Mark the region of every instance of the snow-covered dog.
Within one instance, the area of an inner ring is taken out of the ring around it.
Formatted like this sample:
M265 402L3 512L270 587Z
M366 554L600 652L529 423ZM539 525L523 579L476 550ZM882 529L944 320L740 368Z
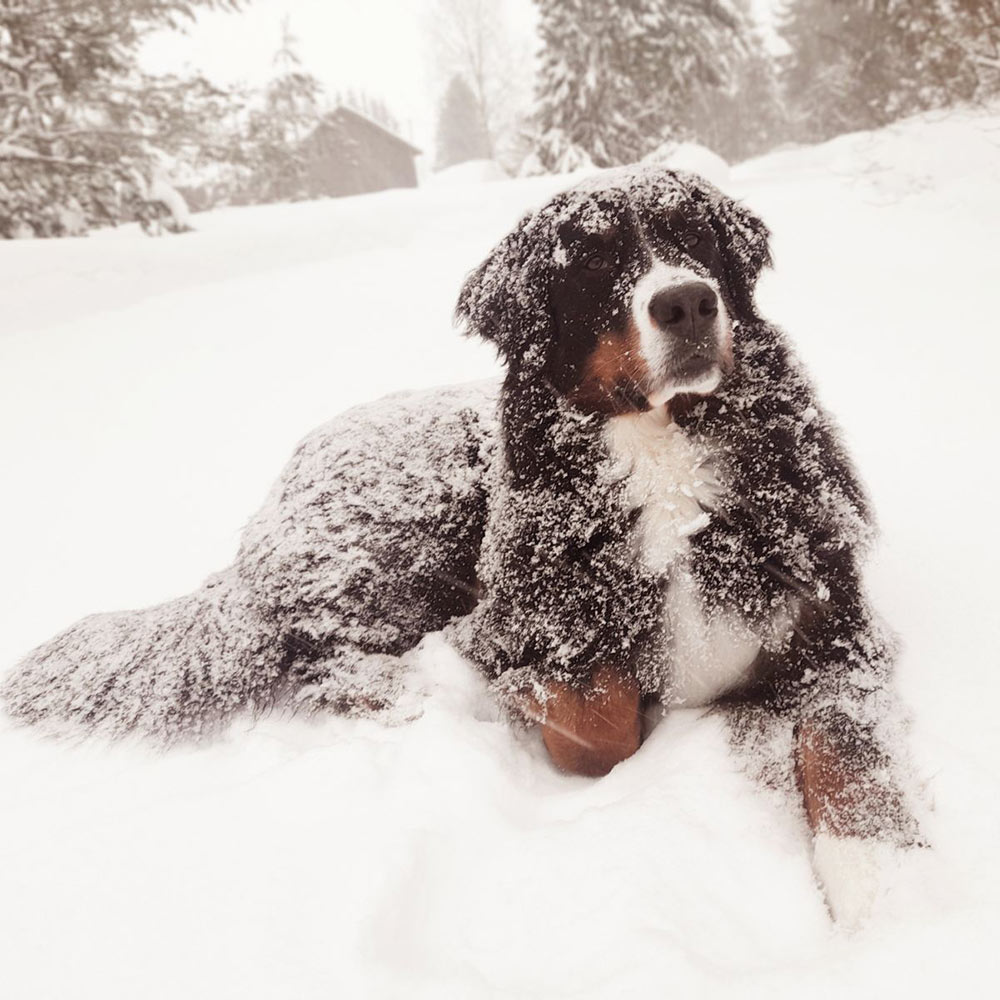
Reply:
M169 741L216 725L237 709L266 707L277 699L339 712L374 713L392 709L405 679L405 654L427 633L448 626L450 640L488 675L509 707L542 724L545 744L558 767L581 774L601 775L640 747L642 703L722 706L751 767L770 782L798 789L815 843L815 860L836 911L856 915L849 872L871 865L879 849L913 844L917 836L898 756L898 715L890 689L892 648L865 599L858 565L872 531L866 500L830 422L782 335L755 311L754 286L769 257L767 228L753 214L695 176L650 168L606 174L559 196L522 220L466 282L457 311L469 331L494 342L507 366L503 387L475 386L393 397L349 412L307 437L245 533L236 562L192 595L148 610L90 617L30 654L4 683L8 712L53 729L86 728L117 735L138 730Z

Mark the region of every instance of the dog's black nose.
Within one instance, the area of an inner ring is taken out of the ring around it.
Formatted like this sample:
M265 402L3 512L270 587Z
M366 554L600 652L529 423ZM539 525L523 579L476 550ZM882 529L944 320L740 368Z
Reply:
M695 281L660 290L654 294L648 307L654 323L663 331L675 334L683 338L699 341L705 339L705 334L713 329L718 313L718 296L708 284Z

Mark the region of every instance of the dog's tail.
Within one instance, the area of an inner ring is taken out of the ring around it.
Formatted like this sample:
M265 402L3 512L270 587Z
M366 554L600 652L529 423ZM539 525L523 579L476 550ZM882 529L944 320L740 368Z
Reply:
M254 602L235 567L212 577L195 593L142 611L91 615L27 655L0 685L0 694L10 715L56 733L98 731L113 737L136 731L164 742L204 734L240 709L263 706L271 699L282 674L282 644L276 640L275 629Z

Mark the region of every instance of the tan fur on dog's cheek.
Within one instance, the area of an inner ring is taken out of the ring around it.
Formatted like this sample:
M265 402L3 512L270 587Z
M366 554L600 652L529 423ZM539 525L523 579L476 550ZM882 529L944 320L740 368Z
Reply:
M570 397L575 404L583 408L611 415L627 411L631 407L625 401L618 398L615 393L616 386L623 381L630 382L642 393L647 392L650 380L650 372L641 351L639 330L630 318L624 330L611 330L599 337L596 346L586 362L580 383Z
M727 326L719 350L719 364L722 371L727 374L731 373L735 368L733 330L731 326Z

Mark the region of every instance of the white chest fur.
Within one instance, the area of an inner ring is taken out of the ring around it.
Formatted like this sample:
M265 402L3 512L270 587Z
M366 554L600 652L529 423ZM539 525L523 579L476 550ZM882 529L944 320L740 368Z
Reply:
M714 474L709 448L687 437L667 415L665 406L639 414L622 416L609 419L605 432L606 442L612 458L611 474L613 479L625 479L627 505L632 510L641 509L638 531L638 555L648 570L658 573L667 572L688 549L690 536L708 524L710 510L716 507L721 488Z
M708 525L723 489L715 475L710 446L690 438L668 418L665 406L644 413L610 419L604 435L612 459L611 474L616 479L624 479L628 509L641 511L636 530L636 557L649 571L666 576L669 582L665 601L663 628L664 654L669 662L670 685L662 695L669 704L692 706L705 705L743 679L761 647L761 640L751 633L738 615L721 612L708 614L688 568L690 537Z

